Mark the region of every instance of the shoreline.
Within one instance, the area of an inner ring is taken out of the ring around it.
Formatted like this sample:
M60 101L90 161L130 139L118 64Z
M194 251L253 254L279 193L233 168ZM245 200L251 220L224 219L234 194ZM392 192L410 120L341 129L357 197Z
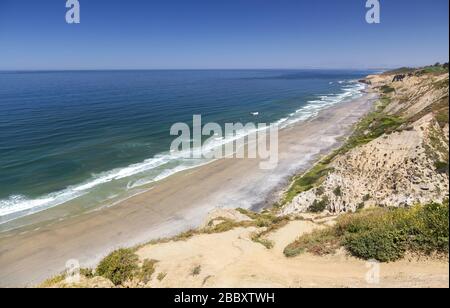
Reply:
M217 159L202 158L198 160L194 159L188 162L176 162L179 158L167 158L169 151L162 151L142 161L100 172L88 179L44 195L28 198L21 194L12 195L7 199L2 199L7 208L2 208L0 220L0 238L2 233L25 228L31 225L43 226L49 221L61 218L64 219L118 204L140 193L144 193L162 180L175 174L193 169L212 163ZM315 117L323 110L338 104L347 102L362 97L367 89L364 83L353 80L344 81L339 93L335 94L317 95L317 100L308 100L306 105L302 106L294 112L273 121L270 125L277 125L279 131L287 127L292 126L299 122L305 122ZM250 132L243 132L237 131L238 137L224 138L220 141L214 140L207 148L222 147L233 140L245 138ZM155 175L149 177L146 171L151 171L171 162L175 162L175 166L164 168ZM126 185L115 183L122 178L128 178ZM18 202L11 209L7 203L15 202L13 196L17 197ZM145 166L153 163L157 164L147 170ZM125 177L122 173L129 174ZM321 104L316 105L320 100ZM102 188L102 184L107 186Z
M309 168L319 156L339 146L342 138L348 136L354 123L371 109L376 94L370 93L360 98L333 106L321 111L318 116L303 122L296 123L280 131L279 142L280 157L279 165L275 170L263 171L258 169L258 160L221 159L193 169L183 171L159 182L147 191L129 198L114 206L40 226L31 226L0 235L0 286L30 286L64 270L65 262L70 259L78 259L82 267L88 267L95 264L110 251L121 247L141 244L154 239L171 236L199 225L210 210L217 208L251 208L258 204L267 205L272 197L280 192L293 174Z

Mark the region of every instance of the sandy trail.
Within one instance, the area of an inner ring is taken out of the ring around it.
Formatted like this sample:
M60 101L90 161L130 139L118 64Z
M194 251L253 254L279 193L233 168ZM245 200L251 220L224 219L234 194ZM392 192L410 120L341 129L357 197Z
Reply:
M186 241L144 246L138 252L139 258L159 260L152 281L147 285L153 287L213 287L250 288L281 287L299 288L330 287L346 288L350 287L367 288L410 287L449 287L448 265L447 261L407 259L397 262L379 265L379 270L367 262L348 256L343 250L334 255L322 257L305 254L295 258L286 258L283 254L284 247L293 241L300 235L308 233L322 226L309 221L294 221L267 236L276 245L270 250L250 240L255 228L241 228L220 234L198 235ZM367 279L368 274L373 268L379 272L379 280ZM194 268L200 268L200 272L197 276L192 274ZM159 281L158 276L165 277Z
M215 208L232 208L241 207L248 208L266 200L275 189L284 183L295 172L308 168L317 156L339 145L339 139L349 133L353 124L372 107L374 96L370 95L356 100L340 104L323 111L313 119L290 126L279 133L279 164L275 170L260 170L258 159L223 159L204 166L177 174L157 183L147 192L140 194L112 207L61 220L53 220L49 223L31 226L10 232L0 234L0 286L27 286L35 285L43 280L64 270L66 261L70 259L78 259L82 267L93 266L109 252L120 247L136 245L157 238L171 236L200 224L209 211ZM38 214L58 218L58 207Z

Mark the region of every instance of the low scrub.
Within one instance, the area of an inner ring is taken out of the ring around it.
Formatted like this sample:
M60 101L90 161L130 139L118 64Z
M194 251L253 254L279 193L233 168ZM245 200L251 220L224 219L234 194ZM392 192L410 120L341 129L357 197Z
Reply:
M274 247L274 243L264 237L267 236L267 235L287 225L290 220L290 218L286 216L271 216L269 222L271 222L267 225L265 230L261 232L256 233L252 235L252 241L258 243L262 245L268 249L272 249Z
M335 155L333 154L315 165L315 166L303 175L299 176L293 178L291 186L285 194L282 204L290 203L297 195L301 193L309 190L319 185L333 169L328 166Z
M285 248L284 253L287 257L292 257L304 252L308 252L320 255L332 253L339 247L344 246L352 255L365 259L375 259L382 262L394 261L402 258L406 251L428 254L435 253L448 254L449 241L449 211L448 200L442 204L432 203L425 205L420 205L405 209L397 208L379 208L360 211L356 213L341 216L335 226L303 236Z
M285 256L289 257L293 257L305 252L308 252L317 255L324 255L334 253L341 245L339 237L337 237L332 229L326 229L322 230L319 230L301 237L297 240L286 247L284 251Z
M384 94L388 94L396 91L395 90L395 89L387 85L383 85L381 88L381 90Z
M320 213L324 211L328 205L329 204L329 200L327 196L324 196L322 199L318 200L317 199L313 201L312 205L308 207L308 211L314 213Z
M201 265L200 265L196 266L196 267L192 269L191 274L192 276L196 276L200 275L201 271Z
M155 271L155 264L159 261L154 260L150 260L146 259L143 263L139 272L137 275L138 280L146 284L151 280L151 278Z
M132 279L138 270L138 258L134 251L130 249L120 249L113 252L103 259L98 266L96 270L97 275L101 276L108 279L115 285L120 285L127 281Z

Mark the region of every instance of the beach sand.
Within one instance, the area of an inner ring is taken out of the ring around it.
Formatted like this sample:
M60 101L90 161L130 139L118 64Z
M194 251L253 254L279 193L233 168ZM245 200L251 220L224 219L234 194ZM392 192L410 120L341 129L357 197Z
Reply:
M375 94L368 94L361 98L334 106L322 111L318 116L306 121L293 124L279 132L279 164L275 170L260 170L258 159L222 159L197 168L181 172L151 186L146 192L139 194L113 206L76 216L55 220L50 223L29 226L0 234L0 287L32 286L64 270L66 262L71 259L77 259L82 267L91 267L112 250L144 243L153 239L171 236L199 225L213 208L261 207L268 204L293 174L306 169L322 155L339 146L343 138L351 132L352 125L371 108L376 98ZM58 209L54 208L38 214L57 217Z

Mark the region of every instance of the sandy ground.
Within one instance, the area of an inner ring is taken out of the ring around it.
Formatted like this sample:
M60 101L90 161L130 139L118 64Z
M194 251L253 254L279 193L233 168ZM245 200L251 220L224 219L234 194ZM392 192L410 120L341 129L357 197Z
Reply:
M150 245L141 248L138 252L139 258L158 260L155 273L148 287L231 287L244 288L287 287L302 288L329 287L348 288L425 287L449 287L448 265L447 261L407 259L399 262L384 264L372 264L349 256L342 250L335 255L322 257L305 254L295 258L286 258L283 254L283 249L300 235L310 232L322 226L308 221L294 221L266 237L276 245L270 250L251 240L251 234L257 230L253 228L240 228L225 233L195 236L187 241ZM193 273L196 268L199 273L195 276Z
M156 184L148 191L133 197L113 207L61 220L54 220L50 223L32 226L0 234L0 286L32 286L64 270L66 262L71 259L78 259L82 267L89 267L94 265L109 252L118 248L143 243L156 238L171 236L200 224L208 212L214 208L250 207L263 201L278 187L286 182L288 178L296 172L308 168L319 155L326 152L339 145L339 139L349 133L353 124L372 107L372 95L370 100L367 96L363 98L335 106L323 111L315 118L292 126L279 132L279 164L275 170L260 170L258 159L223 159L204 166L174 175ZM50 215L58 212L56 208L36 215ZM248 278L241 286L254 284L252 280ZM239 283L224 280L224 284ZM255 248L254 254L265 247ZM249 269L256 264L248 264Z

